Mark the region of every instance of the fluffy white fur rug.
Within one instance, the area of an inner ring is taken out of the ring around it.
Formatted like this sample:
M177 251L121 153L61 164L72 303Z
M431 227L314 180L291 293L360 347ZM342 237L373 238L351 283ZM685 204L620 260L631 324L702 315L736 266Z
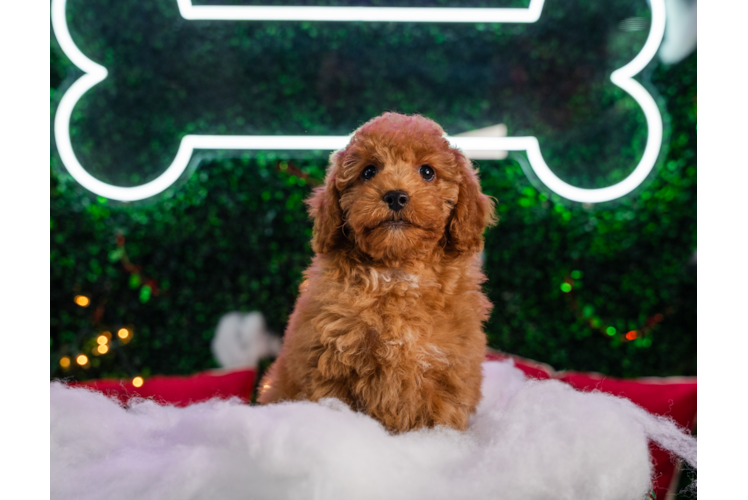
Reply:
M578 392L558 381L528 381L510 362L485 362L484 398L466 433L442 428L391 436L376 421L332 399L319 403L299 402L252 408L237 401L213 401L182 408L160 406L149 400L131 401L128 409L98 393L57 383L51 384L51 497L55 499L245 499L249 498L316 499L562 499L576 500L643 499L649 491L651 468L647 445L648 437L696 466L696 441L665 419L653 417L628 401L605 394Z

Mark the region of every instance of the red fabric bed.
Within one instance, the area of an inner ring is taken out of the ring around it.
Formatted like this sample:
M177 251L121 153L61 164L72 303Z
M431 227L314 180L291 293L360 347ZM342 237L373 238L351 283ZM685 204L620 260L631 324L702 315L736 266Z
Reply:
M489 350L486 358L490 360L501 360L512 359L517 367L529 377L537 379L555 379L563 381L582 391L599 391L625 397L654 414L669 416L681 426L693 430L695 425L697 394L695 377L644 378L640 379L618 379L593 373L557 372L549 366L534 361L495 351ZM188 376L155 376L147 379L141 387L136 387L129 380L97 380L75 383L70 385L86 386L116 397L125 402L132 397L152 398L158 402L183 406L208 400L215 397L224 398L236 397L244 401L251 400L256 374L253 368L229 370L211 370ZM662 500L670 489L675 487L675 464L668 453L651 444L655 473L655 494Z

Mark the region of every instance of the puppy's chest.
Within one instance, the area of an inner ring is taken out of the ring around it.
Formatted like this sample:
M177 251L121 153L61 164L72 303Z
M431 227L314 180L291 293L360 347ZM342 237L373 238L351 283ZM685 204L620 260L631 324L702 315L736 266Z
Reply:
M363 280L350 290L348 296L352 306L353 316L372 327L378 333L383 334L388 332L396 336L398 332L407 335L409 328L433 324L438 311L444 311L444 297L440 285L435 278L395 271L383 272L371 272L370 280Z
M401 272L373 272L338 296L339 301L324 308L334 315L326 315L327 320L317 325L321 334L320 341L331 350L330 354L344 365L357 367L357 371L367 371L364 366L377 366L408 363L424 370L447 361L438 347L435 333L445 324L445 298L440 285L435 279Z

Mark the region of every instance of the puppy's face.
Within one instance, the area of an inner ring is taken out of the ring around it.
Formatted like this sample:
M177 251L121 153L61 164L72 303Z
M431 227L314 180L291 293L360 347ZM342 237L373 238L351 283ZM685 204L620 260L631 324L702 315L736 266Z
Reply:
M493 206L489 198L481 194L475 173L470 164L459 151L450 147L439 125L425 118L388 113L372 120L357 130L346 149L333 154L325 185L315 193L309 202L315 221L314 251L325 253L355 246L375 260L387 259L426 258L438 246L455 251L479 251L482 246L482 230L493 220Z
M400 131L384 127L361 132L353 142L339 168L336 184L340 193L340 206L344 214L345 228L360 249L373 258L402 258L412 254L426 254L444 237L446 224L457 202L459 191L459 166L446 141L436 134L429 135L426 141L412 130Z

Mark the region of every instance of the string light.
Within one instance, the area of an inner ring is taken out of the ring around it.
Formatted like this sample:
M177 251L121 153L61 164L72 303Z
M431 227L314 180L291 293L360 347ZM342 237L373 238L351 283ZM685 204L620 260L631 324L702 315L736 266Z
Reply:
M103 345L107 344L108 340L109 340L106 335L102 334L97 337L97 343L101 345Z
M132 381L133 386L137 387L141 387L143 385L144 381L144 380L142 377L138 376L136 376Z
M119 338L124 339L126 339L129 335L129 330L126 329L126 328L123 328L119 329L117 334Z
M66 356L65 356L60 359L60 363L61 367L66 369L67 368L70 366L71 362L70 358Z
M107 345L103 344L102 344L97 347L97 349L98 353L102 354L106 354L107 353L109 349Z
M87 307L90 303L90 299L87 297L83 295L77 295L74 299L75 302L78 306L83 307Z
M76 361L79 365L83 366L88 362L88 358L86 355L82 354L81 354L77 356Z
M565 277L565 281L560 286L562 291L567 294L567 300L573 311L579 320L587 323L589 327L596 330L609 337L615 337L618 330L613 326L604 326L607 322L593 314L595 309L590 303L582 307L579 302L576 291L574 289L575 280L581 280L584 274L581 270L573 270ZM649 347L652 343L651 332L653 328L664 320L666 315L672 314L675 308L669 307L664 311L656 314L647 318L645 325L642 325L637 328L621 334L616 340L625 343L636 340L635 345L642 347Z
M263 383L262 387L260 390L260 394L264 394L267 390L271 388L272 381L270 380L265 380L265 383Z

